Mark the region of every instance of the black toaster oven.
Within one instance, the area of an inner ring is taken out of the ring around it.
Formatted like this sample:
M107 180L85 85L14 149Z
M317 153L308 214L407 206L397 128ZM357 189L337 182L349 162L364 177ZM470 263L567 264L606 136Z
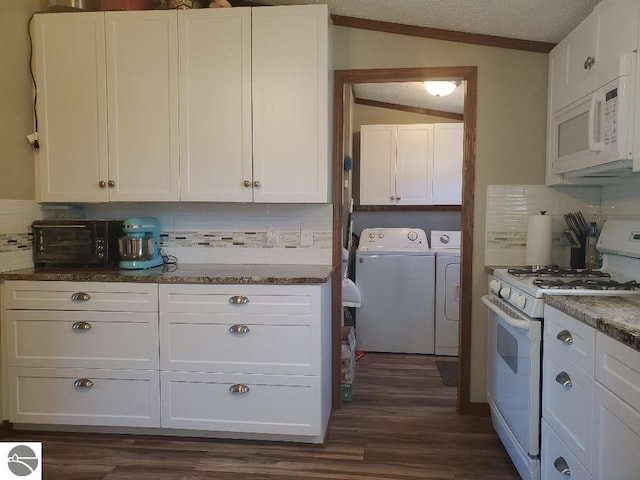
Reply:
M34 266L60 266L64 265L75 266L116 266L119 260L118 238L123 235L122 220L83 219L57 219L36 221L32 224L34 261Z

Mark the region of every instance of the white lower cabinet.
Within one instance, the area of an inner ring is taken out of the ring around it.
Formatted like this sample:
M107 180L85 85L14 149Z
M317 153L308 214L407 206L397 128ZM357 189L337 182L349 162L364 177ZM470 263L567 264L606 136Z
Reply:
M17 423L144 427L160 427L160 418L158 358L157 284L103 283L97 282L9 281L4 283L3 318L9 400L9 421Z
M293 435L305 437L312 442L322 441L330 412L330 285L160 285L160 364L162 419L162 427L238 433Z
M548 305L545 312L542 394L542 447L541 452L542 480L566 479L621 480L640 479L640 359L639 352Z

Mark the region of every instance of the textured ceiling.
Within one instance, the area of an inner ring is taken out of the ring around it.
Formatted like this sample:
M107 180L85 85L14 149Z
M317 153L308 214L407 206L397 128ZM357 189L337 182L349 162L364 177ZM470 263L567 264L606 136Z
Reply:
M370 100L421 108L462 114L464 101L463 87L458 87L451 95L444 97L435 97L429 94L425 89L423 83L417 82L391 83L376 83L354 84L353 89L354 96L358 99Z
M254 0L255 3L274 5L294 5L327 3L332 14L411 25L537 41L557 43L587 16L600 0Z

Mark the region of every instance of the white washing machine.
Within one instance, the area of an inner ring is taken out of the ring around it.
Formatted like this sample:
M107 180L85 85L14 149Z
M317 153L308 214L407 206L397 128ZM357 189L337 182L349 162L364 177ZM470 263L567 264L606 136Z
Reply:
M362 231L356 257L356 283L361 293L361 305L356 314L356 335L359 351L434 354L434 300L435 278L435 252L429 249L427 237L423 230L415 228L369 228Z
M433 230L430 237L432 250L436 252L436 283L435 306L435 355L458 356L458 343L460 300L460 255L461 231L437 231Z

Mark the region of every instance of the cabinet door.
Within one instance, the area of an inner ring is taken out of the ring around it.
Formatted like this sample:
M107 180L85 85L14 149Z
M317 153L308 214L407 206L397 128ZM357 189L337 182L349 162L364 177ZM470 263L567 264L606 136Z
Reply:
M561 96L566 76L566 42L563 40L554 47L549 53L548 78L547 133L547 138L545 180L545 185L558 185L563 184L563 176L552 174L553 162L556 157L557 142L554 133L554 113L558 110L562 100Z
M361 129L360 154L360 205L380 205L395 204L396 188L396 139L397 129L396 125L363 125Z
M463 143L463 135L464 127L463 123L434 124L433 155L433 197L431 203L440 205L453 204L460 205L462 201Z
M70 202L78 201L99 202L108 200L108 190L99 188L99 181L107 179L107 98L105 74L105 45L104 14L100 12L95 13L45 14L35 16L33 33L34 43L34 67L38 97L37 106L40 148L37 154L37 188L39 201Z
M179 199L178 116L177 11L165 11L127 11L109 12L105 13L107 46L106 53L107 64L109 148L109 180L115 184L109 188L110 199L121 201L155 201Z
M219 201L250 202L252 197L251 92L251 8L246 8L185 10L178 13L179 50L180 146L181 200L194 201ZM249 182L248 187L243 184L244 180Z
M397 125L396 176L396 203L400 205L422 205L431 203L432 193L433 163L433 125L423 124Z
M593 431L594 435L593 478L602 480L623 479L639 479L640 463L640 413L600 384L595 381L594 392L594 410Z
M563 87L561 91L561 102L558 108L562 108L581 98L594 89L597 81L592 73L591 61L595 62L597 51L597 18L595 13L592 13L573 31L565 38L566 48L566 76Z
M328 11L326 5L255 7L252 12L252 68L254 187L254 202L296 202L323 203L329 201L328 175L329 156L328 139Z

